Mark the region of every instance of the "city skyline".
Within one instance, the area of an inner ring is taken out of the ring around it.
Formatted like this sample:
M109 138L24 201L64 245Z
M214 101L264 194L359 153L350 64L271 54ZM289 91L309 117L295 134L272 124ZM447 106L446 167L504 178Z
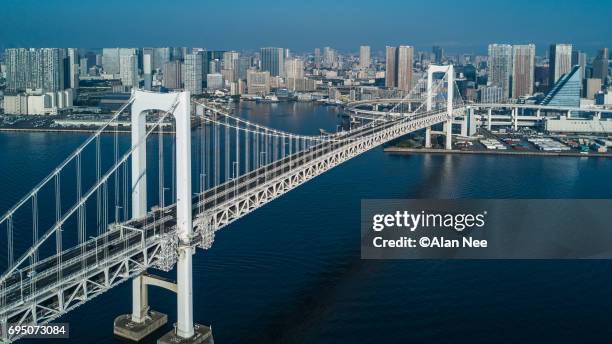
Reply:
M183 2L180 7L159 2L141 2L97 1L73 2L71 6L59 6L27 0L23 1L8 1L6 23L0 35L0 49L14 47L77 47L82 48L146 46L189 46L223 50L240 49L256 50L266 46L282 46L298 52L310 51L317 47L330 46L343 51L358 51L360 45L370 45L373 52L384 51L384 46L410 44L418 50L427 50L433 45L439 45L449 54L463 52L485 55L488 44L494 42L509 44L535 44L538 56L544 54L548 45L555 43L569 43L593 56L602 47L612 44L612 28L606 24L606 14L612 9L612 5L593 1L582 2L580 8L568 1L542 1L535 3L515 1L512 6L475 0L470 6L463 6L446 0L430 14L426 4L386 1L380 8L397 8L393 11L381 11L379 16L366 16L358 11L359 7L343 1L331 3L316 1L306 4L286 3L253 5L240 0L231 4ZM577 16L588 16L589 25L561 25L576 20ZM100 25L90 26L92 15L103 19ZM428 28L430 16L438 18L436 28ZM209 12L228 13L227 16L205 16ZM414 14L410 20L401 20L406 12ZM273 18L262 25L261 17ZM314 26L310 23L315 20L323 25ZM54 20L54 25L47 25L50 18ZM528 25L511 25L522 22ZM154 36L150 31L157 27ZM509 25L498 25L505 22Z

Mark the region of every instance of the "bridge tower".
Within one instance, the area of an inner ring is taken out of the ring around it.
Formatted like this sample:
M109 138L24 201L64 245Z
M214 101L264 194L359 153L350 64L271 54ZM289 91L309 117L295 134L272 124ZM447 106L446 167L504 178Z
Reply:
M436 65L430 65L428 69L427 86L427 111L431 111L433 103L433 80L432 78L434 73L442 72L446 74L447 84L447 112L449 116L448 121L444 124L444 128L446 135L445 149L449 150L452 149L452 138L453 108L454 74L454 69L453 65L446 65L442 66ZM426 130L425 144L426 148L431 148L431 127L427 127Z
M201 343L208 339L213 340L209 327L193 324L192 259L195 248L192 244L193 229L192 216L191 180L191 117L189 92L160 93L138 90L132 92L133 102L131 108L131 139L134 150L132 156L132 218L137 219L147 216L146 145L138 143L146 138L146 113L150 110L169 111L174 117L176 124L176 181L176 212L178 244L177 261L177 284L145 273L134 278L132 282L132 290L133 294L131 315L122 315L115 319L115 334L137 342L165 324L168 316L149 310L148 301L147 285L155 285L177 292L177 320L175 329L163 336L157 343Z

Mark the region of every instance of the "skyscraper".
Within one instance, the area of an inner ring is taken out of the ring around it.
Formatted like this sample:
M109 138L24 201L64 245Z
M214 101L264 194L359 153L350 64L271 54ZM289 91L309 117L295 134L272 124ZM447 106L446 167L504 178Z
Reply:
M385 82L385 86L390 88L392 87L396 87L397 85L396 72L397 74L397 61L396 57L397 53L397 47L386 46L386 67Z
M63 90L70 86L68 58L66 50L55 48L27 49L7 49L5 52L6 74L6 90L10 93L15 93L25 91L28 89L41 90L44 92L55 92Z
M163 86L169 89L178 89L182 88L182 65L180 61L176 60L170 61L165 63L163 69Z
M360 56L359 67L362 69L368 69L370 66L371 62L370 57L371 57L370 46L361 46L360 49Z
M239 57L239 53L234 51L230 51L228 52L224 52L223 55L223 72L230 77L226 80L233 81L237 81L236 72L234 69L235 62Z
M170 49L169 47L166 47L162 48L154 48L154 51L153 64L152 68L156 70L162 70L165 64L166 63L170 61Z
M202 94L202 86L203 82L202 75L202 67L203 53L200 51L184 55L184 86L185 90L189 91L193 95Z
M336 61L335 51L330 47L324 47L323 54L323 67L330 68L332 68L334 64Z
M104 73L110 75L117 75L120 73L119 50L119 48L103 48L102 59L102 65Z
M571 65L573 66L578 65L581 67L581 79L585 79L586 63L587 58L585 53L578 50L573 50L572 53Z
M67 50L69 62L69 68L68 68L70 88L76 89L79 85L79 56L77 48L68 48Z
M524 96L533 95L535 62L535 44L530 44L528 45L517 45L513 46L513 56L512 89L512 98L518 98Z
M286 60L285 65L286 69L285 74L287 78L300 79L304 78L304 63L302 59L296 58L291 58Z
M609 53L608 48L603 48L598 51L598 55L596 57L593 61L593 73L592 77L600 79L605 82L607 79L608 75L609 57Z
M127 52L120 55L120 76L121 82L124 86L133 87L138 87L138 66L137 55L134 53L131 54Z
M314 60L315 68L319 69L320 67L321 69L321 53L320 48L315 48L314 53Z
M413 70L413 58L414 50L412 46L399 46L397 49L397 59L396 57L397 65L397 78L396 76L398 90L399 89L407 92L411 90L412 86Z
M262 71L269 71L271 76L284 76L285 52L283 48L268 47L260 49L261 61L262 65L261 67Z
M251 64L251 58L249 57L240 57L234 61L234 75L237 81L238 80L246 80L247 76L247 70L250 68Z
M505 44L490 44L488 47L488 85L500 87L502 91L502 98L506 99L510 97L510 79L512 72L512 46Z
M551 44L549 51L549 86L554 85L559 79L562 75L566 74L571 71L572 67L571 59L572 53L572 44Z
M432 52L434 55L434 61L436 64L440 64L443 62L444 56L444 51L442 47L435 45L437 46L433 46L432 51Z
M154 63L154 49L150 48L143 48L143 67L144 89L147 90L151 90L152 86L152 74Z

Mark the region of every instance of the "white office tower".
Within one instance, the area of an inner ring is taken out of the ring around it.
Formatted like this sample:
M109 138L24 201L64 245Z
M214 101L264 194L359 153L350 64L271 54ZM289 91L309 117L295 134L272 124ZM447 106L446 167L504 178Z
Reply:
M102 59L102 65L104 74L111 75L115 76L120 74L119 48L103 48Z
M510 97L510 81L512 70L512 46L505 44L490 44L488 48L488 86L496 86L501 89L502 99L506 99Z
M185 55L183 71L184 75L183 79L184 83L184 88L188 91L193 95L202 94L202 82L203 84L202 75L202 71L203 55L201 51L190 53Z
M69 62L69 79L70 84L69 87L73 89L77 89L79 85L79 59L78 50L75 48L68 48L67 50Z
M286 69L285 73L287 78L299 79L304 78L304 62L302 59L296 58L291 58L285 61L285 69Z
M144 53L143 56L143 71L144 85L144 89L150 91L152 88L152 76L153 58L153 54L151 53Z
M360 56L359 67L362 69L367 69L369 68L371 64L371 59L370 61L371 55L370 46L361 46L360 49Z
M127 87L138 87L138 67L137 58L136 54L125 54L120 56L120 78L123 85Z

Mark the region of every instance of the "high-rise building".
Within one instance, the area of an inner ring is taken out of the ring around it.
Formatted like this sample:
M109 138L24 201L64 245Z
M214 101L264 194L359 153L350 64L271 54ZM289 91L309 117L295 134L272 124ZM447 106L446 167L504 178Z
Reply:
M582 52L578 50L573 50L572 53L572 57L571 64L572 66L579 65L581 68L581 79L585 78L586 67L587 63L587 58L586 53Z
M184 64L183 68L184 78L184 89L194 95L202 94L203 91L202 88L203 81L202 76L202 65L203 53L200 51L184 55Z
M598 78L590 78L584 80L584 88L583 86L584 91L583 94L585 98L590 99L595 99L595 95L600 91L601 91L602 85L602 80Z
M138 65L137 56L135 53L129 54L127 51L120 55L120 76L121 82L124 86L131 87L138 87Z
M605 82L607 79L609 71L609 53L608 48L604 48L599 50L598 54L594 60L592 64L593 68L593 73L592 77L600 79Z
M218 90L223 88L223 78L221 74L217 73L209 73L211 74L207 74L207 89L210 90Z
M285 70L286 68L285 74L287 78L300 79L304 77L304 63L302 59L296 58L291 58L286 60L285 65Z
M328 68L332 68L334 65L336 61L335 51L330 47L324 47L323 54L323 67Z
M315 68L320 69L321 67L321 53L320 48L315 48L314 53L314 60Z
M512 72L512 46L505 44L490 44L488 47L488 86L497 86L501 88L502 92L502 98L506 99L510 97L510 80Z
M385 82L385 86L390 88L393 87L397 87L397 81L396 77L397 71L397 47L386 46L386 67Z
M170 89L178 89L182 88L182 66L181 62L177 60L173 60L165 63L163 69L163 87Z
M580 66L576 65L569 72L562 74L561 78L555 83L549 92L545 96L540 103L542 105L561 106L568 107L579 107L582 88L582 81L580 77Z
M235 65L235 61L237 61L239 57L239 53L234 51L223 52L223 65L222 74L227 75L227 80L230 82L235 82L237 79L236 73L234 69Z
M54 92L61 91L70 86L69 62L66 50L57 48L21 49L7 49L5 52L6 74L6 90L10 93L14 93L26 91L27 89L38 90L45 92Z
M150 48L143 48L143 68L144 90L152 90L152 77L154 62L154 49Z
M262 71L262 72L251 69L247 71L247 83L248 93L251 94L267 95L270 91L270 72L266 71Z
M551 44L549 51L549 85L551 86L555 84L564 74L566 74L572 70L571 56L572 56L572 44Z
M221 62L223 58L224 51L205 51L203 63L203 74L216 73L220 73L221 69ZM211 65L215 67L215 69L210 69ZM211 62L215 62L212 65Z
M518 98L524 96L528 96L533 95L535 63L535 44L530 44L528 45L517 45L513 46L512 81L512 98Z
M119 48L103 48L102 59L102 65L104 73L108 75L119 75L120 71L120 63L119 58L120 54L119 52Z
M246 80L247 75L247 71L251 66L251 58L249 57L239 57L238 59L234 60L234 76L236 80Z
M79 85L79 54L77 48L68 48L67 50L69 67L68 70L69 74L69 78L70 88L77 89Z
M444 56L444 51L442 47L435 45L437 46L433 46L432 51L432 52L434 56L434 60L435 64L440 64L443 62Z
M164 67L165 64L170 61L171 55L171 49L168 47L164 47L160 48L154 48L153 67L154 70L159 70L161 71Z
M414 50L412 46L399 46L397 49L397 59L396 57L397 65L397 78L396 76L397 84L397 88L403 91L409 92L412 88L413 70L413 60Z
M260 49L261 61L262 66L261 67L262 71L269 71L271 76L284 76L285 52L283 48L268 47Z
M371 58L370 46L361 46L360 49L360 56L359 67L362 69L368 69L370 66L371 62L370 58Z

